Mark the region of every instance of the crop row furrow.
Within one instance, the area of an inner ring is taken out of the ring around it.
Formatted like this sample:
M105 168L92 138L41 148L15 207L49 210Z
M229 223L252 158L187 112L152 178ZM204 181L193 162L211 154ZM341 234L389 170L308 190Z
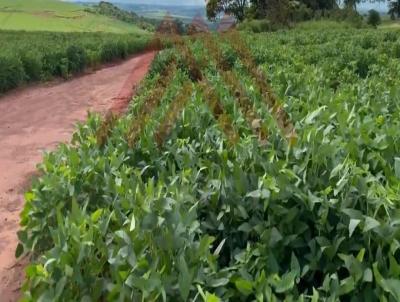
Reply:
M271 114L275 117L280 128L281 128L289 142L294 142L297 136L295 128L283 106L274 93L268 82L268 80L264 73L258 68L253 59L251 53L239 33L235 32L231 32L225 39L239 55L243 64L248 72L253 78L263 97L263 99L271 110Z
M255 134L262 145L266 144L268 136L268 130L262 119L253 108L254 107L242 84L232 71L232 65L226 60L224 55L216 40L211 38L211 36L204 36L203 41L205 47L213 60L216 60L218 71L223 80L228 87L230 91L232 91L239 107L247 122L250 126L254 134Z
M160 148L168 136L175 125L186 104L190 99L191 95L193 91L193 86L192 82L188 81L183 84L181 89L170 106L162 121L154 135L154 138L157 143Z
M173 79L176 69L175 65L171 64L166 70L158 80L155 86L150 93L145 99L141 107L139 108L138 112L133 120L129 129L127 133L127 139L129 147L133 147L139 134L142 132L148 121L150 117L152 112L157 108L160 103L165 92L168 89L169 85Z

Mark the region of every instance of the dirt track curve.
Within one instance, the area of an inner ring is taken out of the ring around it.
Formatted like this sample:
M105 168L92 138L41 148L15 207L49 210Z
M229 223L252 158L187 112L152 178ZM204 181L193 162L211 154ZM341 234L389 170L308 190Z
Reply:
M88 111L92 111L104 113L109 110L120 111L124 109L132 96L134 87L143 79L155 54L154 52L149 52L137 56L119 64L103 68L93 73L81 76L66 82L35 86L15 91L0 98L0 302L16 301L19 297L20 288L23 281L23 270L26 260L16 261L15 256L15 249L17 245L17 238L16 233L19 227L19 214L23 206L23 194L36 170L36 165L41 161L44 150L52 150L61 142L69 141L76 122L85 120Z

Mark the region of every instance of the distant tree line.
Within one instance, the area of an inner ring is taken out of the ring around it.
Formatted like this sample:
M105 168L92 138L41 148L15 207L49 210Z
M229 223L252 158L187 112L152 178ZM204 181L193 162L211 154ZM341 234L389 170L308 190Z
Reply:
M366 0L209 0L207 3L207 15L210 20L214 20L219 17L222 13L227 13L232 15L240 22L248 18L260 19L267 18L271 20L284 23L294 19L309 18L316 14L322 15L327 14L331 11L346 11L347 15L349 10L355 12L358 4ZM393 18L400 17L400 0L390 1L390 13ZM368 2L386 2L389 0L371 0Z
M389 15L390 15L392 20L396 19L397 18L395 17L400 18L400 0L394 0L396 1L391 1L389 4Z

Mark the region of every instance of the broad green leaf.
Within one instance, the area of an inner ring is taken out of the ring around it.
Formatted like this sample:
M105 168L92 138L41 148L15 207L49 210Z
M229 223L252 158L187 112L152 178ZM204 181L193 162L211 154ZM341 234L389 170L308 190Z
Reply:
M207 292L206 295L205 302L218 302L222 301L216 296L217 295L211 294Z
M188 297L190 292L190 288L192 280L192 278L189 272L189 268L188 267L185 259L183 255L179 256L179 260L178 264L180 273L179 276L179 287L181 296L184 301L186 301Z
M319 293L313 286L313 293L312 297L311 302L319 302Z
M290 290L294 287L294 282L296 277L296 273L294 272L290 272L286 274L275 284L275 289L277 293L284 293Z
M283 239L283 237L277 228L276 229L275 227L271 229L270 238L270 244L273 245L274 245Z
M400 301L400 280L398 279L387 279L383 281L383 283L386 291L391 293L391 294L395 299L395 301Z
M367 217L366 216L365 221L363 232L367 232L381 225L380 224L378 221L371 217Z
M393 276L400 276L400 266L396 259L391 255L389 255L390 273Z
M362 220L356 219L350 219L349 228L349 237L351 237L354 231L357 226L361 221Z
M251 281L243 279L238 279L235 281L235 285L238 290L243 294L247 296L251 294L253 291L253 284Z
M103 209L100 209L96 210L93 214L92 212L91 218L93 223L97 223L99 219L103 213L104 210Z
M363 276L363 281L367 282L371 282L373 281L373 277L372 270L370 268L366 268L368 269L365 269Z
M348 294L348 293L352 292L355 288L355 283L353 278L352 277L348 277L340 282L340 295Z
M300 265L296 256L294 253L292 253L291 258L291 269L296 275L300 277L301 270Z

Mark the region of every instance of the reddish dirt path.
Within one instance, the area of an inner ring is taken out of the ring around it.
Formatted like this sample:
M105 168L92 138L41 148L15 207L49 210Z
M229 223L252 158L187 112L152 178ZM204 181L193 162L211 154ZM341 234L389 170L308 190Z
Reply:
M7 95L0 98L0 302L17 301L23 277L23 268L26 260L16 261L14 254L17 243L16 233L19 227L19 214L23 205L23 194L36 170L36 166L41 160L43 150L52 150L61 142L67 142L70 138L76 122L85 120L88 110L104 113L108 111L121 112L126 106L132 96L134 87L143 79L154 56L155 52L149 52L130 59L123 63L101 69L93 73L76 78L66 82L27 88Z

